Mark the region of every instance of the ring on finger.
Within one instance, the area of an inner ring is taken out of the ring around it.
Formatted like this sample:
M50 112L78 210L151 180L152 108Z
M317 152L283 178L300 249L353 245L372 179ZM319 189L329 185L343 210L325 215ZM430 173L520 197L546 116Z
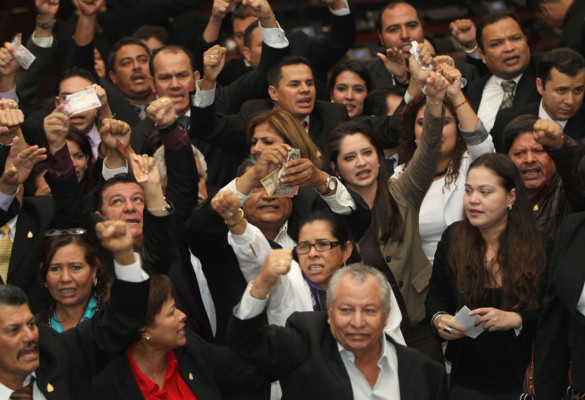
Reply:
M449 334L453 333L452 332L452 329L449 327L445 327L444 326L443 331Z

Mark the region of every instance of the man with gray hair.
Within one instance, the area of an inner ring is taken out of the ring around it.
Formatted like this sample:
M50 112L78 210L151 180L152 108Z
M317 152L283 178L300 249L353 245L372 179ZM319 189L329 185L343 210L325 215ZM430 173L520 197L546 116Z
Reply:
M266 326L265 314L261 314L245 320L233 316L228 329L228 342L235 351L266 375L280 380L284 398L295 399L349 398L360 399L446 399L446 378L443 366L418 352L396 343L383 333L390 311L390 289L386 278L378 271L362 264L351 264L335 272L329 283L327 297L328 312L296 312L288 319L286 327ZM257 302L266 302L268 297L259 298L255 297L253 281L247 289Z

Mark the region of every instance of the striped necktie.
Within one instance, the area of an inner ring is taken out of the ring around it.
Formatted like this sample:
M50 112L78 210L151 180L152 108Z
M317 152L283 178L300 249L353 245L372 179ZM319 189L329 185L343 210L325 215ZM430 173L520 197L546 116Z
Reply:
M513 106L514 96L514 90L516 85L516 81L502 81L501 85L504 91L504 94L501 105L500 105L499 109L507 109L512 107Z
M33 385L35 380L34 377L31 377L31 380L28 385L14 391L12 393L10 397L10 400L29 400L33 399Z
M10 260L12 248L12 242L9 235L10 229L8 225L4 225L0 228L0 232L3 236L0 239L0 276L5 284L7 282L7 278Z

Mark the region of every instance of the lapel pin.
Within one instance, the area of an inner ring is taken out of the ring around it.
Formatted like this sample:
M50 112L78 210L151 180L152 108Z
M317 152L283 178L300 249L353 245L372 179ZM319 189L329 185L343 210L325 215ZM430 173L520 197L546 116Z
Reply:
M54 387L49 383L47 385L47 392L51 393L52 392L54 391Z
M30 230L27 234L27 238L33 238L33 234Z
M193 381L194 379L193 374L191 373L189 373L189 380Z

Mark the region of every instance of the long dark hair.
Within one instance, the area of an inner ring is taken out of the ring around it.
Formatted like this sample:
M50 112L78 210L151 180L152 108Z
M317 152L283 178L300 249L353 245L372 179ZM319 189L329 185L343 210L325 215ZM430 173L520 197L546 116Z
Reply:
M389 240L395 240L400 243L403 239L405 230L404 223L396 202L392 196L389 190L387 173L385 168L378 168L377 188L374 205L372 209L372 224L381 231L380 240L385 242ZM333 175L332 162L338 170L337 160L339 156L341 143L345 137L357 134L363 135L374 147L378 157L379 162L384 162L384 157L382 148L372 133L367 127L355 122L349 121L339 125L330 133L326 151L325 165Z
M502 276L502 284L503 294L501 308L505 310L534 310L540 305L540 278L545 266L545 257L542 237L536 226L524 184L519 172L511 160L503 154L487 154L478 158L471 164L470 169L481 167L487 168L499 177L500 182L507 192L515 189L516 199L509 212L507 226L498 239L499 248L496 257ZM485 258L487 248L486 243L479 229L472 225L466 216L454 229L452 242L449 254L449 262L457 277L457 288L464 302L472 308L481 306L486 299L487 289L494 285L494 276L488 269Z
M419 111L426 103L426 97L421 93L409 102L406 107L402 108L396 115L398 119L399 129L399 146L398 153L400 162L403 163L406 169L416 150L415 135L416 116ZM457 126L457 136L452 161L449 166L445 179L445 187L449 188L451 183L455 182L458 177L463 155L467 151L467 147ZM449 110L457 122L457 115L450 100L446 97L443 103L445 108Z
M93 164L94 166L93 154L89 140L86 136L73 131L69 131L67 135L66 140L70 140L78 145L82 153L87 156L87 167L83 173L83 177L80 182L80 186L83 194L89 193L93 188L94 184L92 176Z

